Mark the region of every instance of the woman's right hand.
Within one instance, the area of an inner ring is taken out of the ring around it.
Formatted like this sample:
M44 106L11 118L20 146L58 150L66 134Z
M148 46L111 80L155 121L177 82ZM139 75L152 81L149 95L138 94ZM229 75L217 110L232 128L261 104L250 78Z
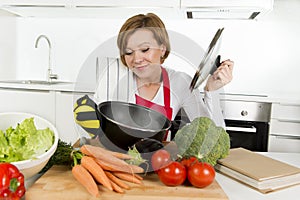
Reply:
M232 74L233 70L234 62L228 59L223 61L222 62L215 72L209 77L205 87L204 90L207 91L212 91L217 90L222 87L231 82L232 78L233 78Z

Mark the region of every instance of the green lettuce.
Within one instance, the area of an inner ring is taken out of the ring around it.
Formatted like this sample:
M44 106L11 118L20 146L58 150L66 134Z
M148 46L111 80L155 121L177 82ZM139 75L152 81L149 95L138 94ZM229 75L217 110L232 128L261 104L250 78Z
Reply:
M53 131L48 128L42 129L37 129L34 123L34 117L26 119L15 127L16 128L10 127L5 131L0 130L0 162L12 162L30 159L35 159L37 156L42 154L50 149L54 142L55 137Z

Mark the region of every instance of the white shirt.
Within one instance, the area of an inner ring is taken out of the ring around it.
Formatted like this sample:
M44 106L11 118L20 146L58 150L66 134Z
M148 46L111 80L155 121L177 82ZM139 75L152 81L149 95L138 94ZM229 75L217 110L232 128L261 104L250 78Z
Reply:
M170 85L170 98L171 100L170 105L173 110L172 116L172 120L174 119L180 109L183 108L186 113L188 117L191 121L197 117L203 116L211 118L215 122L217 126L225 127L224 119L221 112L220 105L219 96L217 91L213 92L204 92L204 96L200 94L200 90L196 89L191 92L189 88L192 78L187 74L183 72L176 71L170 68L166 68L169 77ZM96 103L98 103L109 100L116 100L128 102L135 103L135 94L138 94L137 85L135 79L135 77L131 71L125 70L120 73L120 77L121 77L119 81L109 81L109 92L108 96L105 84L108 80L101 80L95 94L94 99ZM159 89L152 101L154 103L164 106L163 84L162 83Z

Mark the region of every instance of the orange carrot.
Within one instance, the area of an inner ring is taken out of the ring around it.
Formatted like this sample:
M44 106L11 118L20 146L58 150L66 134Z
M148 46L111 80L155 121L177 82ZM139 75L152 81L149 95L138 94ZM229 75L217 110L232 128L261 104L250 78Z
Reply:
M137 179L142 180L143 180L143 177L137 174L133 174Z
M124 160L128 159L132 159L133 157L130 155L118 152L112 151L108 152L110 153L114 156L120 159L124 159Z
M136 165L133 165L129 164L130 172L130 173L134 172L132 173L144 173L144 169L143 168Z
M105 173L110 180L122 188L126 189L130 189L130 186L128 185L120 179L119 178L115 176L111 173L107 171L105 171Z
M75 165L72 169L72 173L76 180L82 184L88 191L91 194L96 197L99 195L99 191L96 183L92 176L83 166L79 165Z
M114 175L123 180L127 180L126 181L138 184L142 184L141 180L140 180L137 178L132 174L124 172L113 172L113 176Z
M105 161L95 158L95 160L97 163L98 164L105 170L110 171L118 171L119 168L120 170L124 168L123 167L118 165L114 165Z
M106 152L108 151L103 151L103 148L90 145L83 145L82 147L81 145L80 151L85 154L108 162L117 165L122 165L120 166L129 165L124 160L117 158L113 156L109 153Z
M115 165L106 161L102 160L96 158L95 160L104 170L111 171L119 171L131 173L143 173L144 171L144 169L138 166L134 165L127 164L122 166L120 165Z
M117 158L125 160L127 159L131 159L134 158L130 155L125 153L114 151L109 150L99 146L94 146L98 149L96 150L103 152L104 154L108 153L106 154L110 154Z
M113 190L119 193L124 193L124 190L118 185L112 181L111 180L111 184L113 188Z
M94 158L87 156L83 156L81 159L81 165L87 169L92 175L96 180L98 182L102 184L102 185L110 190L113 190L112 186L109 179L108 178L105 174L103 169L98 165L94 159Z

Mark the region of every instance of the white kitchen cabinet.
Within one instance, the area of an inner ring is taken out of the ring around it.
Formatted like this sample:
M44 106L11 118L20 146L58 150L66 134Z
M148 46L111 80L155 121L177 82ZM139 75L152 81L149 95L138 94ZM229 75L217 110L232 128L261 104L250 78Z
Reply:
M269 146L268 151L283 152L300 152L300 105L291 104L287 104L273 103L272 108L270 125L269 138Z
M56 104L55 110L56 114L55 121L56 127L59 131L60 134L60 138L64 141L72 144L76 142L79 137L83 134L83 129L75 123L73 111L75 101L79 98L87 94L91 97L94 95L92 93L74 92L57 91L56 94L56 100L55 104Z
M300 152L300 137L291 136L277 135L270 135L269 138L269 152L288 152L295 153Z
M27 89L5 88L0 88L0 98L1 96L0 112L22 112L31 113L42 117L46 119L52 123L57 129L61 140L72 144L78 139L80 134L85 134L84 130L76 124L74 120L73 109L74 103L78 98L83 96L87 93L91 98L94 93L90 93L67 91L42 90L36 89Z
M63 6L67 4L68 0L48 0L50 1L44 0L45 1L37 0L1 0L0 5L9 6L47 6L52 5L59 6Z
M0 95L1 99L0 108L0 112L22 112L31 113L42 117L46 119L55 125L55 94L53 91L45 90L37 90L15 89L11 88L7 89L5 88L0 88Z
M300 124L300 103L299 105L293 104L287 104L273 103L272 106L272 118L281 120L298 121Z
M125 1L123 0L113 0L115 1L107 0L42 0L44 1L38 0L1 0L0 5L21 6L67 6L69 5L75 7L75 6L84 7L98 6L99 7L151 7L149 8L158 7L179 7L180 5L180 1L178 0L171 0L173 1L168 0L152 1L130 0Z
M148 12L154 9L156 10L156 13L160 13L173 18L183 18L183 13L178 11L180 7L180 0L162 0L158 1L122 0L52 0L0 0L0 8L18 16L25 17L92 17L110 18L108 19L116 18L121 19L126 18L142 11ZM119 13L116 15L111 13Z
M275 119L271 119L271 125L270 130L273 135L278 135L291 136L300 137L300 121L283 119L277 119L273 118Z

